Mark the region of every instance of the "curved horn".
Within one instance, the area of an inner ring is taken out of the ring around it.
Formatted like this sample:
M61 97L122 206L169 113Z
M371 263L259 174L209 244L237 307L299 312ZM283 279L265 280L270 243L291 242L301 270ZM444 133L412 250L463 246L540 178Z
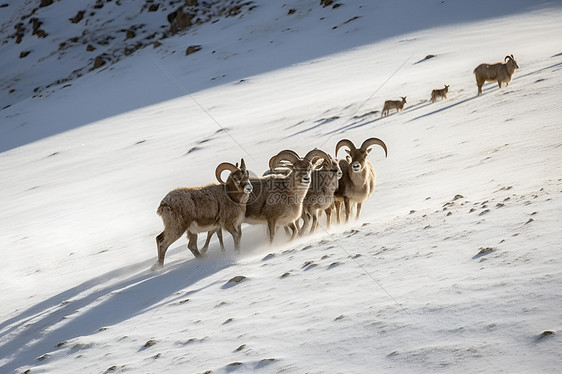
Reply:
M288 161L292 164L293 164L300 160L300 158L297 153L291 150L284 150L280 152L270 160L270 169L273 170L277 167L280 162L284 160Z
M215 175L220 184L224 184L226 183L222 181L221 176L222 172L226 170L233 172L239 169L236 166L232 164L227 162L223 162L217 166L215 173Z
M342 139L337 143L335 151L335 155L337 158L337 155L339 148L346 146L347 147L351 150L355 150L356 148L354 144L348 139Z
M304 159L306 159L312 162L314 158L322 158L327 161L331 161L331 159L330 155L323 151L319 149L315 148L307 153L304 157Z
M507 62L508 59L512 59L512 57L508 55L508 57L507 55L504 59L504 62Z
M370 147L374 145L379 145L384 149L385 153L385 157L387 157L387 149L386 145L381 139L375 138L370 138L366 140L365 140L361 146L361 149L365 151Z

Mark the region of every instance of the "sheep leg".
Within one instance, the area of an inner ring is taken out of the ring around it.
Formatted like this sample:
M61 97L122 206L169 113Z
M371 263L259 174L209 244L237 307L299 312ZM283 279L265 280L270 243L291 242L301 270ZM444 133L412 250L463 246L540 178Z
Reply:
M241 225L237 226L230 226L224 227L226 231L228 231L231 235L233 237L235 250L238 252L240 251L240 246L241 238L242 234Z
M333 207L328 207L330 208L325 209L327 225L327 228L330 229L331 220L332 208Z
M310 231L310 233L312 233L317 229L318 223L318 217L317 213L314 213L312 216L312 223Z
M481 95L482 93L482 88L485 82L486 81L480 81L482 80L477 79L478 95Z
M500 89L501 87L501 81L498 81L498 85Z
M197 247L197 234L187 231L188 244L188 248L193 254L196 258L201 258L202 256Z
M209 244L213 234L217 232L216 230L212 230L207 233L207 237L204 245L201 250L201 253L204 254L207 252Z
M363 203L357 203L357 209L356 216L356 220L358 220L360 215L362 204Z
M165 230L157 236L156 239L158 255L158 261L152 269L163 268L165 255L167 250L170 245L180 238L183 233L179 233L176 231Z
M299 236L303 236L308 228L308 224L310 223L310 214L307 212L303 212L302 216L300 217L303 219L303 223L299 231Z
M340 219L341 215L341 201L337 201L335 202L336 214L336 218L337 224L339 224L341 223Z
M345 216L345 222L346 224L349 220L349 217L351 212L350 201L348 197L344 197Z
M296 222L293 222L286 226L292 230L292 234L290 235L290 239L288 240L293 240L296 236L299 231L296 226L295 223Z
M276 228L276 221L274 220L268 220L268 235L270 244L273 243L273 240L275 236Z
M222 229L220 228L219 227L216 231L219 242L220 247L222 252L225 252L224 244L223 242ZM241 233L241 228L240 231Z

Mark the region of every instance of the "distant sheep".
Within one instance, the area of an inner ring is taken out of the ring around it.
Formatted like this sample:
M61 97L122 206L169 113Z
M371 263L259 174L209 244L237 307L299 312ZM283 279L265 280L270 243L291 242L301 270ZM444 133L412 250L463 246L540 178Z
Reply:
M403 109L404 104L406 104L406 97L401 97L402 100L389 100L385 101L381 114L381 117L389 114L389 110L392 109L396 109L397 113Z
M447 96L449 85L444 85L444 88L442 89L436 89L432 90L431 95L431 102L434 103L435 103L438 97L445 99L447 98Z
M231 234L234 240L235 249L239 251L241 235L241 227L246 211L246 203L253 188L249 180L249 174L242 158L240 167L227 163L222 163L217 167L215 172L217 179L221 184L212 184L196 187L184 187L173 190L164 197L157 210L163 221L165 228L163 232L156 237L158 256L158 261L153 267L153 269L163 268L165 255L168 247L178 239L187 231L188 247L196 258L200 258L201 254L197 248L197 232L212 231L222 227ZM227 169L231 172L225 183L221 178L221 173Z
M499 62L493 64L483 63L476 67L474 71L478 88L478 95L482 94L482 87L486 81L497 81L500 89L502 83L505 82L507 86L512 79L515 70L520 68L512 55L504 57L504 63Z

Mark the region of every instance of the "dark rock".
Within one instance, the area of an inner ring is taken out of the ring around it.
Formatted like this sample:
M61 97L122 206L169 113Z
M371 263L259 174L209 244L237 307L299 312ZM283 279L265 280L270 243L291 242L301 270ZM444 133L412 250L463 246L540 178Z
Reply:
M289 15L291 15L297 12L296 11L295 9L290 9L288 12Z
M156 12L158 9L160 4L151 4L149 8L148 9L149 12Z
M227 282L230 283L238 283L242 281L247 278L244 276L236 276L232 278Z
M229 17L235 16L239 14L241 11L241 6L235 6L231 8L226 12L226 16Z
M96 69L106 64L106 61L100 56L96 57L96 58L94 62L94 66L93 69Z
M41 2L39 6L40 7L45 7L50 5L53 4L53 0L41 0Z
M19 58L24 58L30 54L32 52L30 51L22 51L20 54Z
M187 13L183 13L183 9L181 7L177 12L175 20L178 28L180 29L178 30L183 30L191 26L192 24L192 19L196 16L193 14Z
M71 23L75 24L80 22L83 18L85 11L83 10L81 11L79 11L74 17L69 19Z
M134 38L136 35L134 31L132 30L127 30L126 33L126 40L129 39Z
M29 23L32 23L32 35L35 35L39 29L42 24L42 23L39 19L35 18L33 18L29 20Z
M145 343L143 347L146 348L156 345L158 343L155 340L151 339L149 340Z
M36 35L40 38L44 38L48 36L48 34L44 31L46 30L40 29L38 31L37 29Z
M94 47L90 44L88 44L86 48L86 51L90 52L95 50L96 48Z
M196 52L202 49L201 45L193 45L188 47L185 54L186 56Z
M538 338L539 340L544 338L548 336L554 335L554 331L548 330L544 331L538 336Z

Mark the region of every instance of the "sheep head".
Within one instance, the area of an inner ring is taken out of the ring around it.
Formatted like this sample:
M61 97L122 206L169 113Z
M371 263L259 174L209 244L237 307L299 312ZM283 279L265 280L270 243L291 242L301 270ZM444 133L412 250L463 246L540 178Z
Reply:
M238 167L238 162L236 165L226 162L222 163L217 166L215 173L217 180L223 185L227 185L232 192L242 192L245 194L249 194L252 192L253 188L249 180L249 173L246 167L244 159L242 158L240 163L240 167ZM222 179L221 175L225 170L229 170L231 172L225 183Z
M339 162L328 154L328 158L322 158L322 161L320 165L322 171L330 172L331 173L336 175L337 179L341 178L343 174L339 165Z
M408 102L406 102L406 97L401 97L402 101L404 104Z
M504 58L504 62L505 62L514 70L519 68L519 67L512 53L511 55L507 56Z
M319 158L328 159L331 157L321 150L315 149L309 152L302 158L299 157L297 153L291 150L285 150L278 153L275 157L270 160L270 169L274 170L278 166L282 165L290 168L290 175L294 178L295 182L299 184L309 186L311 179L311 172L314 166L314 162ZM283 163L284 161L288 163Z
M351 158L350 163L352 172L358 173L362 171L365 167L368 155L373 145L380 145L385 151L385 158L387 155L387 148L384 142L377 138L369 138L362 143L361 147L358 150L351 141L347 139L340 140L336 146L336 157L338 150L342 147L347 147L346 151Z

